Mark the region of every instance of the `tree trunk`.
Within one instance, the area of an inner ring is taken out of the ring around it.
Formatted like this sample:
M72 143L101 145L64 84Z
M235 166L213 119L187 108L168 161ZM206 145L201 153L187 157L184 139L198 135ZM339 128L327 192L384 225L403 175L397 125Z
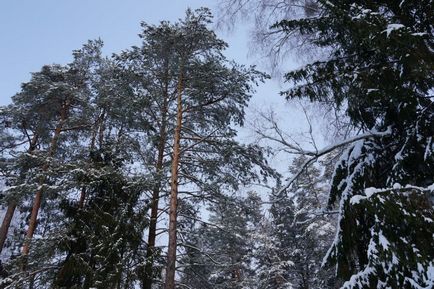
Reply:
M45 177L42 177L40 181L40 187L36 193L33 204L30 218L28 228L22 250L22 255L26 258L29 253L30 247L30 243L33 237L36 228L37 222L37 218L41 203L43 190L42 187L45 181ZM57 146L58 139L61 133L64 124L66 120L69 107L69 101L67 100L63 106L60 115L60 119L50 143L48 155L49 158L53 156L56 150ZM43 173L47 171L49 167L49 163L46 163L42 169ZM26 259L25 259L23 268L25 268Z
M13 216L16 209L17 203L16 201L11 201L8 205L8 207L1 226L0 229L0 255L2 251L4 247L4 246ZM35 133L30 142L28 150L28 153L32 153L35 149L38 137Z
M158 208L161 186L164 155L167 135L167 129L168 97L168 91L167 70L166 73L166 80L163 104L161 111L161 125L159 135L160 139L158 145L158 152L156 166L156 183L153 189L152 197L151 210L148 238L146 257L145 274L143 284L143 289L151 289L153 281L153 271L155 248L156 235L158 211Z
M177 99L177 114L173 148L173 155L171 171L171 188L170 199L169 222L169 240L167 258L167 263L165 283L164 289L175 289L176 254L177 246L177 209L178 201L177 197L178 193L178 173L180 157L180 143L182 123L182 104L183 82L183 78L182 65L181 67L177 90L178 94Z
M84 205L86 197L86 188L84 187L82 187L82 189L80 193L80 196L78 206L79 209L83 209L84 207Z
M17 202L13 201L9 203L9 204L1 226L0 229L0 253L1 253L7 237L8 232L16 207L16 203Z

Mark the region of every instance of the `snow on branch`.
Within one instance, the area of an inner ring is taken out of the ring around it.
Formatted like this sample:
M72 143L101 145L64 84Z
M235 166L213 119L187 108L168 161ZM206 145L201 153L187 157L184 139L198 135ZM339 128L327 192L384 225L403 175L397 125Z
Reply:
M422 187L414 186L410 185L402 186L399 184L394 184L393 187L389 188L376 188L370 187L365 189L364 191L365 195L355 195L350 199L350 203L353 205L357 204L364 200L371 198L372 196L377 194L386 192L391 191L404 193L408 193L410 191L417 191L423 193L433 193L434 191L434 183L427 187Z
M377 131L372 131L352 137L342 141L326 147L320 150L316 151L311 151L300 149L299 153L310 157L304 162L298 172L292 176L292 178L288 180L286 185L281 188L276 195L279 195L290 187L295 180L300 176L307 167L313 163L319 158L337 149L360 140L375 137L383 137L391 134L391 129L390 127L385 131L381 132Z
M310 127L310 136L314 145L314 150L304 148L289 135L284 133L277 123L272 113L269 115L260 114L265 121L268 127L263 126L261 127L256 126L253 131L259 136L260 140L267 140L282 146L280 150L290 154L303 155L307 157L306 161L301 165L299 169L291 178L286 180L286 184L277 191L276 194L278 196L289 188L300 176L307 168L321 157L345 146L364 139L378 137L383 137L392 134L392 128L388 126L387 130L383 131L372 130L365 133L359 134L328 146L321 149L317 148L311 132L312 128L308 118L308 123ZM279 201L278 199L273 202Z

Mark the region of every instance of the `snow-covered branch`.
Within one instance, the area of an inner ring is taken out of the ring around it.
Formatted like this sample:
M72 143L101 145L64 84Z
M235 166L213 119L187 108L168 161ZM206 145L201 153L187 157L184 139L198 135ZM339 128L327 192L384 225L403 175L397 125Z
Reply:
M282 192L286 191L303 172L307 168L319 158L340 148L353 143L357 141L369 138L378 137L383 137L391 134L392 130L390 127L385 131L371 131L361 134L355 136L336 143L319 150L315 151L306 150L301 148L297 149L298 153L309 157L301 166L299 170L291 177L283 187L281 187L277 193L279 196Z

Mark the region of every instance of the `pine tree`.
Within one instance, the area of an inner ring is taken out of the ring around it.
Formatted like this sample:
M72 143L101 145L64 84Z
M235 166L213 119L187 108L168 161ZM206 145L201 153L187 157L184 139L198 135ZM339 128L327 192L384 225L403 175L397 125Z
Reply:
M116 78L113 63L101 57L102 41L91 41L78 50L74 51L74 61L64 69L66 76L68 90L62 90L62 85L52 85L51 80L40 76L30 82L29 88L14 98L14 103L5 109L5 119L16 131L23 130L23 138L31 131L31 135L38 136L38 150L31 154L23 152L19 146L10 146L19 153L17 158L8 160L11 170L19 173L8 177L9 184L20 184L9 188L7 198L18 198L21 203L28 197L28 193L38 186L45 192L46 196L42 201L42 210L39 214L38 227L38 238L32 241L35 245L26 258L26 271L40 273L22 278L20 259L8 261L6 265L11 282L16 285L29 281L31 286L67 282L71 282L78 275L75 285L79 284L85 274L79 275L75 270L66 270L73 260L80 257L92 263L95 259L77 249L75 236L85 237L73 229L82 224L84 217L101 220L100 214L108 214L104 210L117 210L120 215L110 221L123 233L128 223L134 224L134 230L128 229L130 242L120 242L118 248L111 248L117 252L122 251L125 257L122 261L130 264L122 269L117 279L107 278L117 267L107 266L107 270L90 277L90 280L105 278L111 284L119 281L118 286L131 286L136 277L125 277L137 268L131 262L137 263L144 256L140 253L141 237L138 241L131 236L141 236L144 227L147 223L135 201L140 196L141 190L137 188L146 184L141 176L131 174L127 165L132 159L136 144L128 126L131 122L129 109L120 105L125 99L122 91L124 83ZM51 135L52 127L58 125L58 116L56 112L56 103L47 97L56 94L59 98L68 97L70 91L74 92L71 103L72 107L64 124L58 128L58 137L54 143ZM95 241L101 232L102 222L97 222L86 237L92 240L84 249L92 251L97 247L101 248L101 244ZM112 239L105 238L103 245L119 240L119 235L113 234ZM115 197L122 192L128 195L129 200L118 201ZM54 144L56 148L47 162L46 151ZM118 205L113 207L101 204L101 200ZM107 198L95 195L107 190ZM35 97L40 97L40 103L33 103ZM137 223L138 214L144 219ZM113 176L113 184L108 180L109 176ZM93 204L93 208L87 208L87 203ZM118 189L123 183L126 188ZM57 81L65 80L58 76ZM64 260L62 254L68 257ZM22 123L29 123L27 127Z
M159 206L162 194L172 190L172 226L175 225L176 200L186 197L193 203L203 200L217 198L224 187L236 188L240 182L248 182L257 177L252 168L257 165L265 175L273 173L265 163L263 153L259 147L242 145L233 140L237 131L230 125L243 123L244 109L252 91L252 82L261 80L264 76L252 68L246 68L227 61L221 52L227 45L217 38L213 32L207 28L211 18L207 8L194 12L188 11L186 19L174 24L163 22L158 26L142 24L143 31L140 35L143 41L142 46L133 48L120 54L117 58L131 84L137 103L143 105L137 115L153 124L155 130L147 130L148 149L150 162L148 166L153 166L155 185L151 192L152 196L151 219L148 237L148 250L145 267L146 274L143 284L143 288L150 288L153 277L160 275L153 268L160 268L160 264L154 264L153 259L157 257L153 252L158 252L155 242ZM174 265L174 227L172 227L171 269ZM167 181L172 177L171 188L167 186Z
M71 177L72 190L79 193L80 197L62 199L61 206L65 220L61 231L57 233L59 240L57 246L59 251L67 254L59 263L59 268L50 279L54 286L65 287L81 286L85 288L100 287L134 288L142 276L140 265L145 258L142 237L143 232L148 223L143 211L148 210L148 203L142 192L148 189L149 180L146 175L147 171L138 174L132 169L131 164L142 167L136 161L143 149L138 142L136 133L137 123L134 119L136 111L129 105L132 95L128 85L128 80L123 78L119 67L111 60L100 56L101 43L89 43L85 50L75 51L76 57L91 62L86 64L92 77L88 79L90 102L87 109L90 116L86 130L80 132L80 140L85 143L79 155L75 150L68 166L73 168Z
M148 142L146 148L150 156L146 157L153 166L154 184L152 192L150 219L148 234L146 258L144 270L143 288L150 289L154 279L158 273L154 261L158 256L159 251L156 246L157 228L161 192L167 189L165 185L167 175L167 154L169 138L169 132L174 129L170 121L170 110L173 106L174 75L176 74L177 62L174 53L175 36L171 30L169 23L162 23L158 26L153 26L142 23L143 30L140 36L142 40L142 46L129 49L116 56L117 62L120 67L124 78L128 79L129 85L135 93L133 94L135 102L140 108L137 112L138 119L154 124L151 130L138 123L137 128L144 131L147 136Z
M5 183L2 188L2 198L6 199L10 198L7 202L6 207L7 207L0 230L0 253L3 251L8 234L9 229L17 206L17 201L14 197L7 193L7 180L9 179L9 184L11 183L12 175L15 170L15 166L13 164L13 159L6 156L6 152L10 152L20 146L27 141L22 139L23 135L19 137L6 132L9 125L9 121L7 115L3 114L5 126L2 129L2 139L5 146L1 148L2 154L6 157L2 157L1 164L2 169L1 169L3 178L5 179ZM28 153L32 153L35 150L38 137L37 138L37 134L34 134L31 139L28 139L29 145L27 151Z
M20 230L27 231L27 238L17 235L13 256L6 261L4 273L8 278L1 284L11 287L27 286L31 288L64 287L97 288L101 287L134 288L140 284L148 289L161 274L163 262L155 240L157 233L157 219L162 211L159 204L165 205L170 190L170 240L166 287L174 286L176 250L185 250L177 244L178 213L182 214L180 226L188 226L194 223L190 218L202 203L209 203L225 197L226 193L237 191L239 187L276 174L266 163L263 150L259 146L239 144L236 140L236 126L243 125L245 108L253 92L253 85L265 78L264 74L228 61L221 52L227 45L207 28L212 17L206 8L194 12L188 11L185 20L172 24L165 22L158 26L143 25L143 47L134 47L111 59L101 56L102 41L91 41L73 53L74 61L64 66L57 65L45 66L40 73L35 73L32 79L14 99L14 103L3 111L5 120L1 135L6 141L6 152L14 152L13 157L2 159L1 169L7 172L3 202L13 207L15 203L24 213L29 209L33 193L37 192L27 230L27 217L20 216ZM148 232L148 244L141 239L146 228ZM144 212L151 209L150 221ZM21 257L17 248L23 244ZM10 136L5 126L12 128ZM7 227L10 220L5 218Z
M216 38L215 34L206 28L210 18L209 11L204 9L195 13L187 11L187 16L179 30L178 53L179 66L177 88L176 124L174 133L171 172L171 182L169 220L169 240L167 266L165 280L165 289L173 289L175 285L175 271L177 240L176 228L179 187L183 179L197 186L206 192L212 182L220 182L219 177L223 176L226 183L231 184L230 176L244 176L244 183L256 175L252 172L247 171L254 165L259 165L265 175L272 173L263 162L260 150L252 148L243 148L233 140L235 134L230 124L243 124L244 109L250 96L251 87L249 82L256 79L259 75L253 70L247 70L236 67L228 68L221 53L226 44ZM223 154L224 158L235 157L245 160L244 167L239 167L240 163L217 162L215 154ZM256 160L251 157L250 153L257 153ZM206 181L200 179L195 175L204 176ZM232 185L237 186L238 178ZM191 150L191 154L182 154ZM223 166L226 172L221 168L216 166ZM228 152L229 148L235 152Z
M68 114L69 107L73 101L74 88L72 83L77 82L76 73L58 65L44 66L40 73L34 73L30 82L23 85L22 92L16 95L13 99L14 103L4 110L5 116L11 128L18 132L16 139L27 138L29 143L27 151L30 154L21 154L23 157L28 159L29 163L39 163L42 175L35 176L34 184L29 185L36 185L35 183L39 183L38 187L42 186L44 182L44 175L48 170L49 166L49 162L55 153L59 137L64 127ZM40 205L40 201L42 194L42 189L37 188L36 197L32 214L30 220L27 238L30 240L33 234L36 223L36 218ZM21 186L13 186L14 189L8 191L8 195L23 194L27 187ZM12 202L9 204L8 217L13 214L19 197L11 197ZM28 243L26 242L23 247L23 254L28 255ZM44 149L39 148L38 152L35 151L39 145L47 145ZM5 224L5 221L2 226L7 233L7 219ZM9 149L20 150L21 146L14 146ZM9 181L12 184L18 182L11 177ZM44 164L40 163L42 158L47 158ZM49 135L53 129L55 133ZM19 190L15 194L14 190ZM42 151L46 148L46 152Z

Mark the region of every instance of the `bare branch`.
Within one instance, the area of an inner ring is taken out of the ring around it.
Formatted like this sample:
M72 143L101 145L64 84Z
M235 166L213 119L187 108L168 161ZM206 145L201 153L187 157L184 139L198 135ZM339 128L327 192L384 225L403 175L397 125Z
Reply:
M343 141L324 148L316 152L312 151L301 151L301 153L305 155L310 156L303 164L298 172L294 175L292 177L287 183L287 184L280 189L279 190L276 195L280 195L280 194L288 189L293 183L303 172L306 168L321 157L339 148L355 142L361 140L374 137L383 137L391 134L391 128L389 127L385 132L372 131L349 138Z

